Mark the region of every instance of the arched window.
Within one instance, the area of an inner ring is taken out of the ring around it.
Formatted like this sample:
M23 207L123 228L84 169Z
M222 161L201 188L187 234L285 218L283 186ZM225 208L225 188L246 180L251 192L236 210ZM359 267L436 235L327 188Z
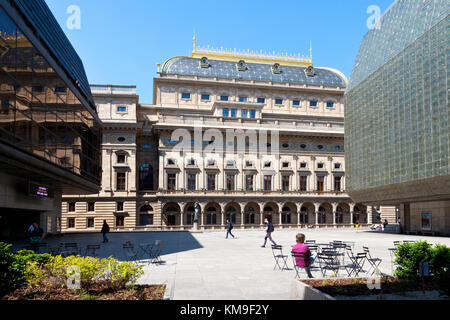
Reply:
M326 210L325 208L321 206L319 209L318 219L318 223L321 224L326 224Z
M235 208L231 206L227 208L226 213L226 219L228 219L234 224L236 224L236 208Z
M206 217L206 224L209 225L216 225L217 223L217 211L215 207L210 207L205 211L207 212Z
M195 210L194 206L189 206L186 211L186 224L189 225L193 225L195 214Z
M282 224L290 224L291 222L291 211L289 207L288 206L284 206L282 210Z
M336 223L341 224L343 223L343 211L341 207L338 207L336 210Z
M255 209L252 207L251 207L247 209L245 215L245 224L255 224Z
M302 207L301 211L300 212L300 223L303 224L307 224L309 223L308 216L308 209L306 207Z
M144 164L140 166L139 179L139 185L141 190L154 190L154 171L152 166L148 164Z

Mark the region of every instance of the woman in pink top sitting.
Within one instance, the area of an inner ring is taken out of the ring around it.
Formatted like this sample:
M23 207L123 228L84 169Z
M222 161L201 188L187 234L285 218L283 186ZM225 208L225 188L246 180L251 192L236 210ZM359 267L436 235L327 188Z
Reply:
M311 252L308 246L304 244L305 240L305 235L303 234L299 234L296 236L296 240L297 244L292 248L292 252L304 254L304 258L298 257L296 257L296 263L299 268L304 268L307 273L309 278L313 278L312 273L311 275L310 268L311 266L314 262L317 256L317 253L311 254Z

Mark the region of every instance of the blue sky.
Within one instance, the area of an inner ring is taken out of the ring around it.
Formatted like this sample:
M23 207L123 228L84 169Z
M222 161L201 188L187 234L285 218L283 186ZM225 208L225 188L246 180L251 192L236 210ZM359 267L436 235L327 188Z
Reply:
M311 40L315 66L331 67L339 70L349 77L363 36L368 30L367 21L371 15L367 13L367 8L372 5L377 5L383 13L394 0L280 0L276 1L256 0L199 1L192 0L45 0L83 61L89 81L94 84L136 85L141 103L152 103L153 79L156 75L157 63L163 64L170 57L190 54L192 50L192 38L195 29L198 45L205 46L282 52L283 53L308 55ZM66 11L70 5L77 5L81 11L81 29L68 30L66 22L70 15Z

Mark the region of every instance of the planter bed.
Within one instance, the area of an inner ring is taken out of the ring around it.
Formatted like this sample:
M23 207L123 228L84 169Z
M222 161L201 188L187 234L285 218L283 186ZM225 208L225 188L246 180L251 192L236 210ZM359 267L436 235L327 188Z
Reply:
M422 286L421 282L401 280L390 277L381 278L381 290L374 289L370 290L367 285L367 278L349 279L339 279L303 280L301 282L337 300L348 299L378 299L382 298L391 299L419 299L423 298L440 299L448 299L448 297L439 293L439 288L434 284L426 281L424 286L425 292L425 296L422 291Z
M166 288L166 285L153 285L137 286L115 291L109 288L105 283L99 282L91 290L71 290L64 288L28 288L26 287L18 289L11 293L1 298L1 300L51 300L55 301L68 300L163 300Z

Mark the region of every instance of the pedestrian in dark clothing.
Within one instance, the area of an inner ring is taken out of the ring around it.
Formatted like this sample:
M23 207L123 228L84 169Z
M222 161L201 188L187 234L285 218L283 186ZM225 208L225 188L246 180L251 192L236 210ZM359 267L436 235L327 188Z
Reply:
M388 225L388 221L386 218L385 221L384 220L383 224L384 229L385 231Z
M266 217L264 221L267 227L265 241L263 247L262 245L263 249L266 245L268 239L274 244L272 245L277 245L274 241L271 236L272 232L274 232L274 227L272 223L271 223Z
M39 245L44 237L44 232L42 228L41 229L37 223L32 223L32 229L30 225L30 227L28 230L30 234L30 243L32 247L33 251L37 252L39 249Z
M103 243L105 243L109 242L109 240L106 235L108 232L109 234L110 228L108 224L107 224L106 220L104 220L103 225L101 232L103 235Z
M233 230L233 226L232 222L228 219L227 220L226 230L227 229L226 239L228 239L229 234L230 235L234 238L236 237L233 235L231 231Z

